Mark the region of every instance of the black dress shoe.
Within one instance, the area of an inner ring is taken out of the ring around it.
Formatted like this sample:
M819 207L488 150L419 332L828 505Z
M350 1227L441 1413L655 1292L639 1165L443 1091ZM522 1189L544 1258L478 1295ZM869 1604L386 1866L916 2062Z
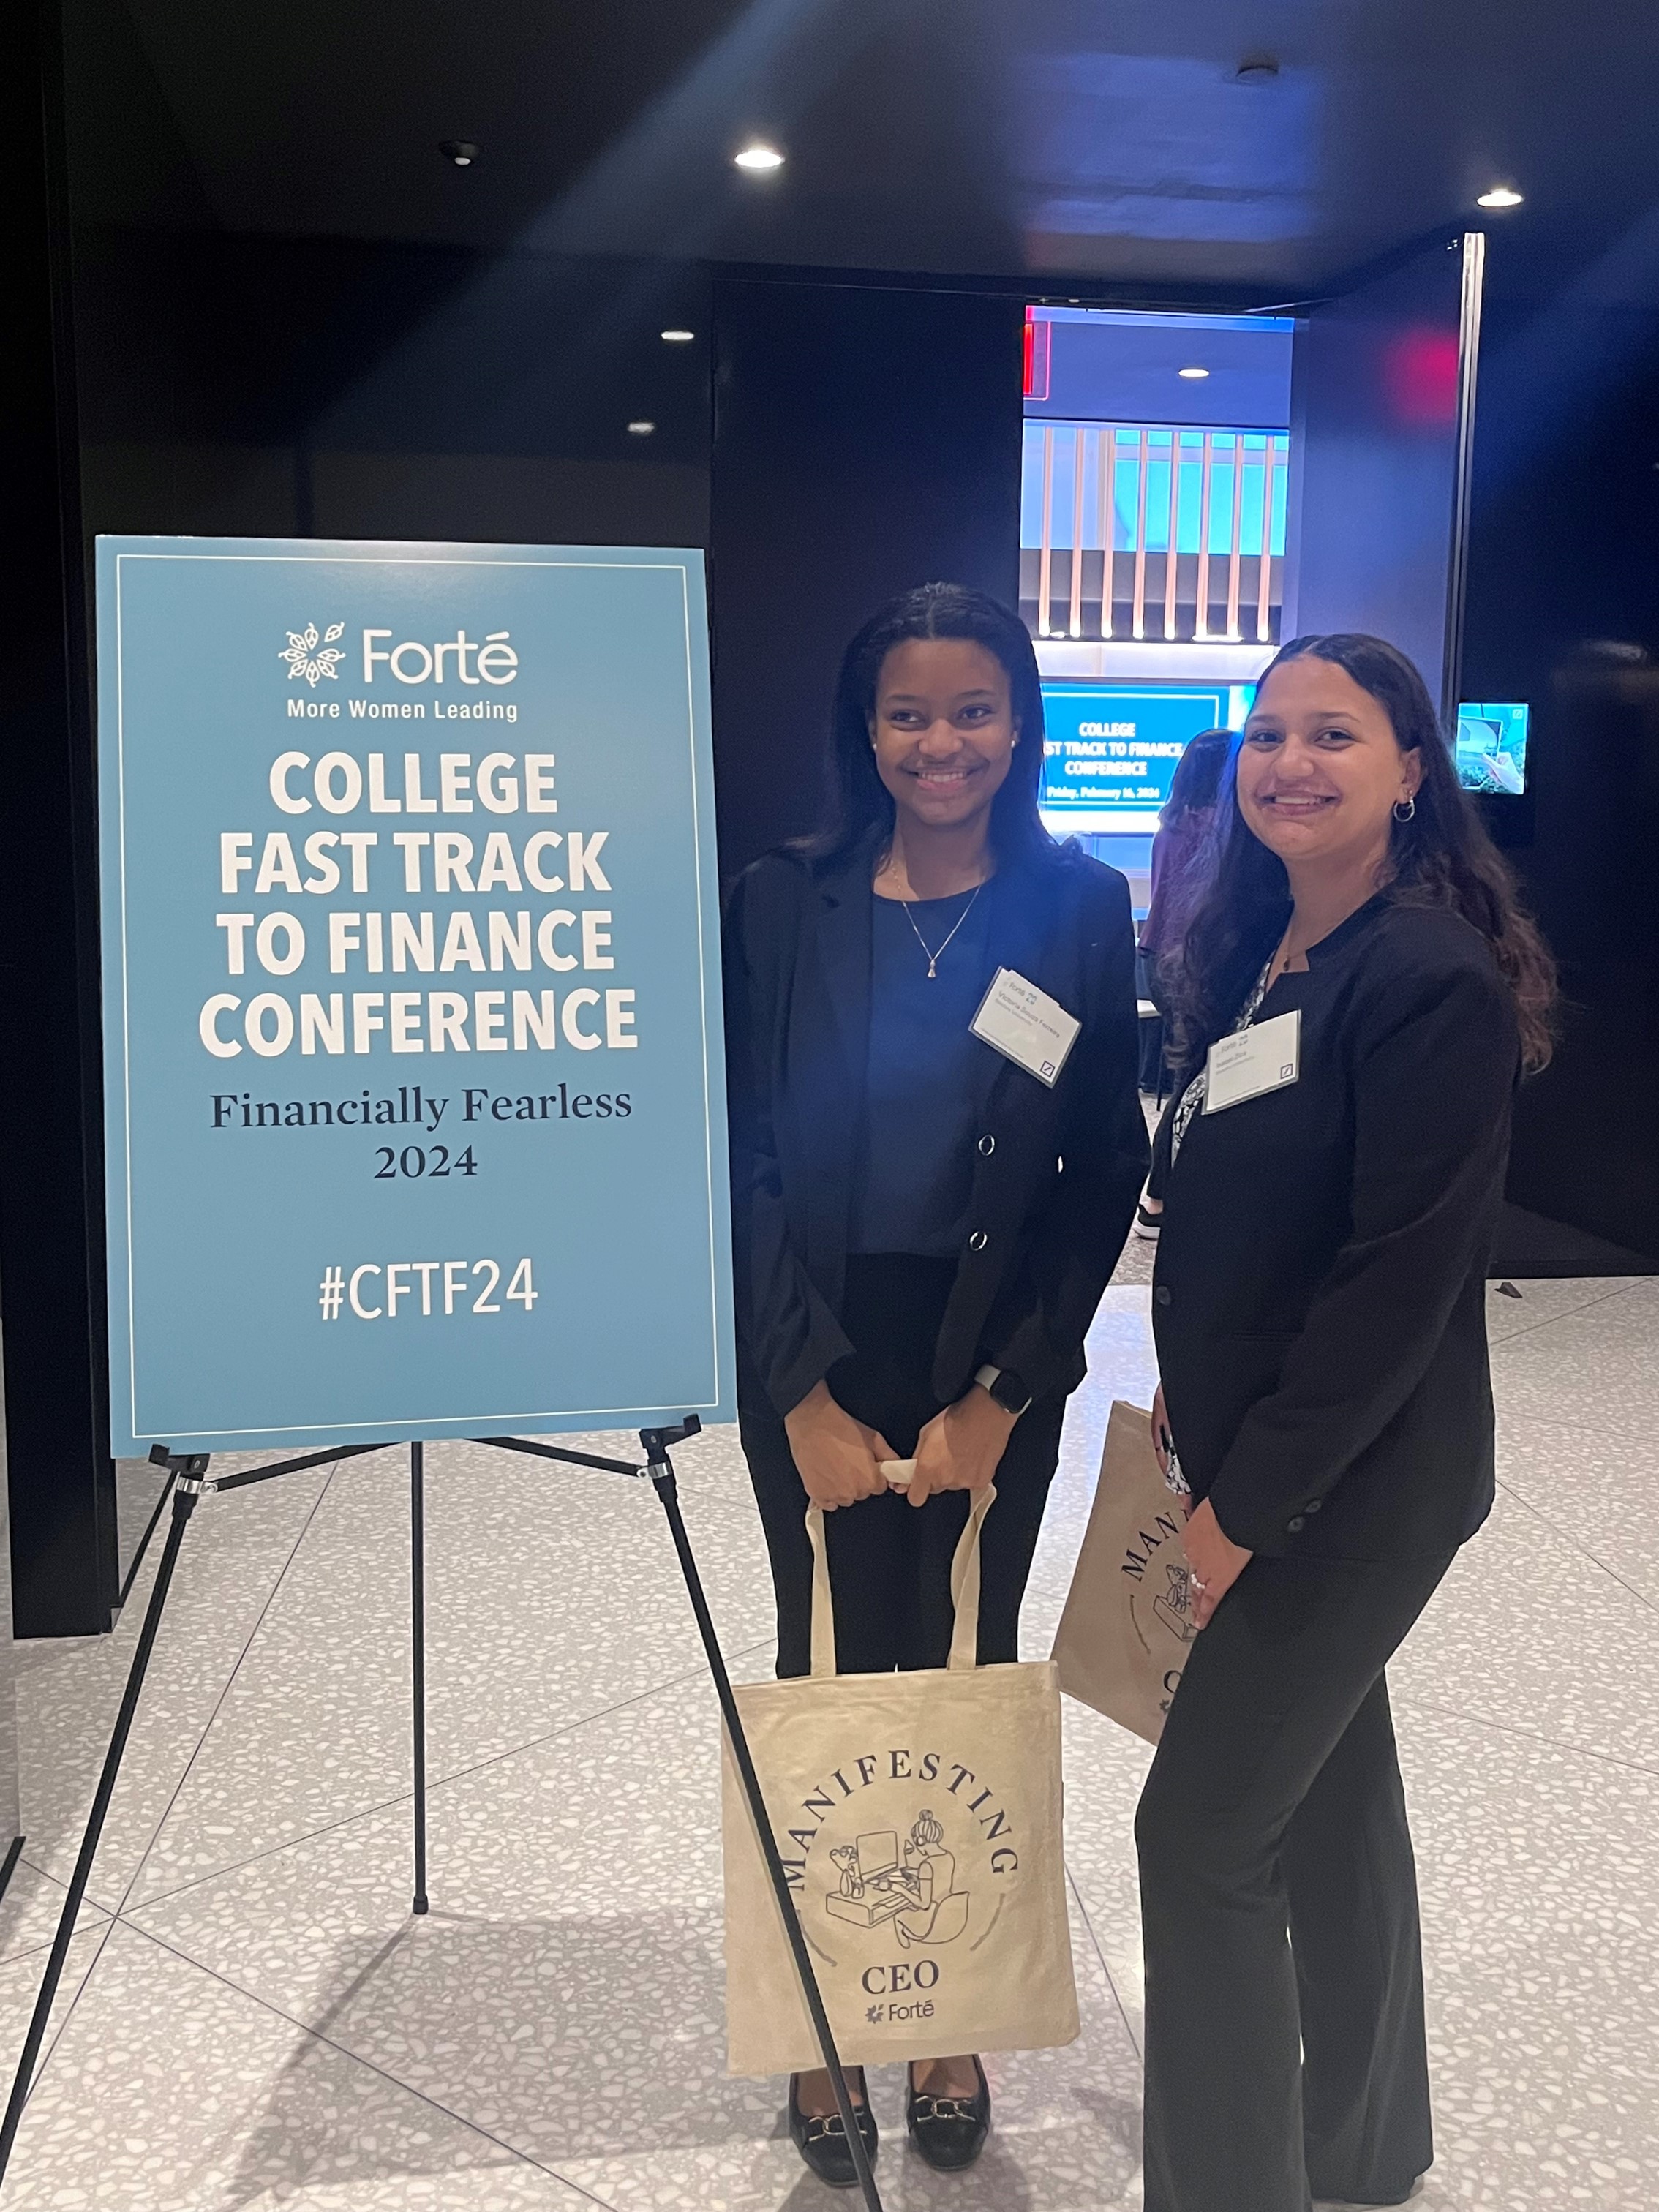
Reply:
M798 2104L799 2075L790 2075L787 2118L790 2135L807 2166L824 2184L834 2188L851 2188L858 2185L858 2175L842 2118L837 2112L822 2118L803 2115ZM855 2107L855 2116L868 2157L873 2162L878 2148L878 2130L867 2102ZM865 2087L860 2075L859 2087Z
M936 2097L915 2089L914 2068L910 2069L907 2116L908 2130L918 2151L929 2165L940 2171L957 2171L972 2165L980 2154L989 2132L991 2109L988 2084L977 2056L973 2059L979 2086L972 2098Z

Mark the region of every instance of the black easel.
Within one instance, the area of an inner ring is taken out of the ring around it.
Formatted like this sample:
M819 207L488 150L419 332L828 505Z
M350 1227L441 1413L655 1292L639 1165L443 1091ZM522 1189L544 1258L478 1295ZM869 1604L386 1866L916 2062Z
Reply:
M424 1539L424 1443L416 1440L410 1444L410 1511L411 1681L414 1889L410 1910L415 1916L424 1916L430 1911L427 1890L427 1804ZM3 2177L4 2138L0 2137L0 2178Z
M795 1908L680 1509L669 1448L700 1432L699 1419L689 1414L678 1425L639 1431L645 1465L567 1450L520 1437L489 1437L477 1442L552 1461L651 1480L665 1512L731 1744L815 2032L830 2077L838 2110L867 2212L884 2212L803 1930ZM0 2129L0 2180L3 2184L124 1754L186 1527L200 1498L386 1448L378 1443L334 1449L210 1480L208 1455L153 1449L150 1458L169 1470L173 1513L118 1715ZM424 1584L424 1445L410 1443L410 1562L414 1801L414 1914L427 1913Z

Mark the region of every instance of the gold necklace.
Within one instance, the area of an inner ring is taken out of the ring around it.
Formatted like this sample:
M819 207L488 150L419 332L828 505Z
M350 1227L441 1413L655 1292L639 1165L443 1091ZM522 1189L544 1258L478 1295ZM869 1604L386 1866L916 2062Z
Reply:
M1288 927L1270 963L1267 973L1267 988L1270 988L1281 976L1291 972L1292 963L1297 956L1290 950L1290 930Z

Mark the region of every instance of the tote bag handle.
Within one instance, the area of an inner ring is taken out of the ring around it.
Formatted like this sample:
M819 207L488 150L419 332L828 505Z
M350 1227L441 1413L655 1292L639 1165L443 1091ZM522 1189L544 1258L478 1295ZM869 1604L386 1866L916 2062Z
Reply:
M977 1664L977 1637L981 1584L981 1538L984 1520L997 1496L994 1483L974 1495L970 1513L953 1555L950 1583L956 1616L947 1665L952 1669L973 1669ZM811 1506L805 1517L813 1554L811 1635L811 1671L812 1677L833 1676L837 1671L834 1621L822 1510Z

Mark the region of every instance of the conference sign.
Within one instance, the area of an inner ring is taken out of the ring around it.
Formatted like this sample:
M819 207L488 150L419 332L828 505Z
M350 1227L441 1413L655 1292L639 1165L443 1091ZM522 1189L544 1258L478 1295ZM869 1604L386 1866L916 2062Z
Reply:
M112 1437L118 1456L163 1443L206 1450L635 1425L687 1412L729 1419L733 1394L715 860L702 561L696 551L106 537L97 565Z

